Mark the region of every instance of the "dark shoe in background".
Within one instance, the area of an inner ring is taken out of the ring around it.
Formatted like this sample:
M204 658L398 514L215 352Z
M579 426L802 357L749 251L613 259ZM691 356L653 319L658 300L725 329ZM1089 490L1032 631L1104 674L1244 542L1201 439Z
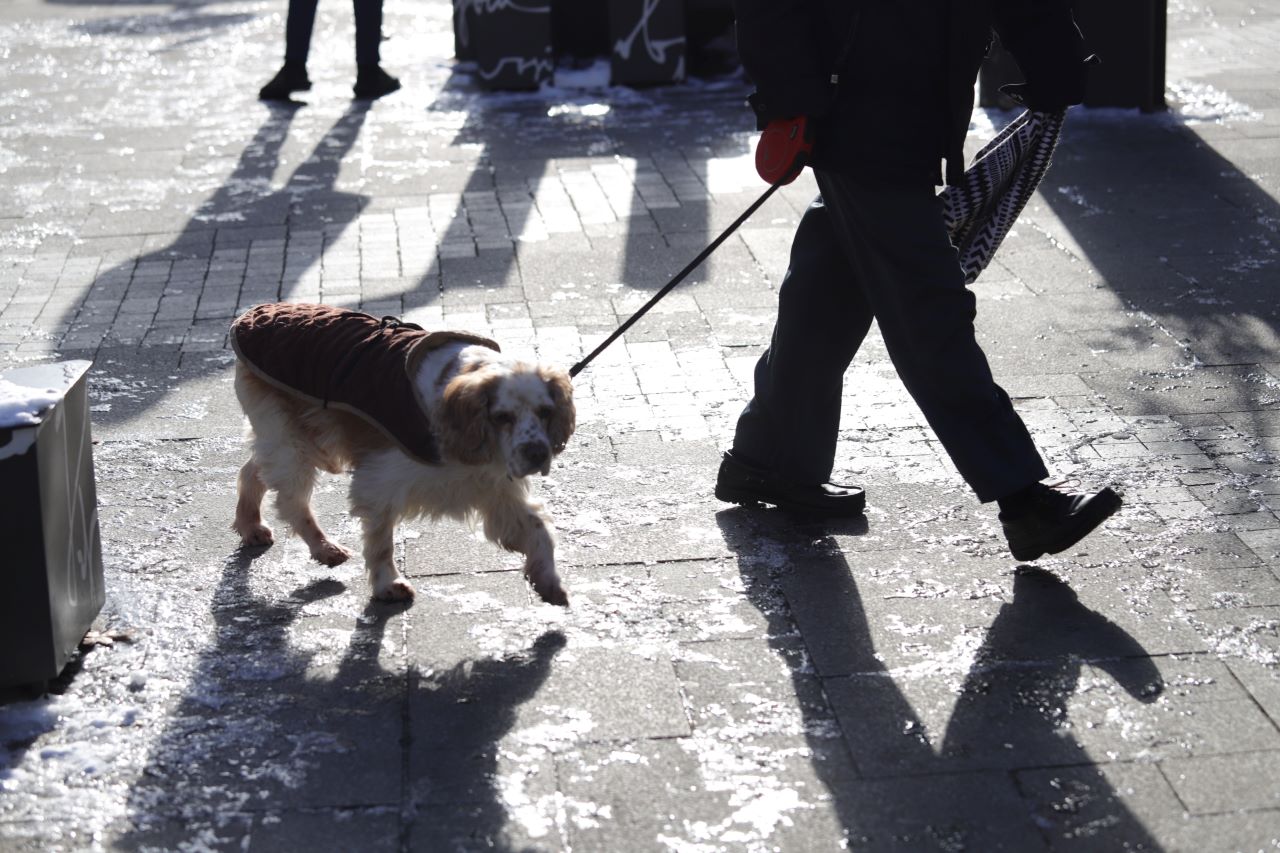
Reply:
M376 99L393 92L401 88L400 81L386 72L378 65L359 65L356 82L353 88L356 99Z
M863 514L865 507L865 493L860 487L839 485L830 483L814 484L795 484L779 480L767 471L726 452L720 466L714 494L718 500L743 505L771 504L787 512L803 515L829 517L855 517Z
M292 92L310 90L312 85L309 79L304 66L286 61L283 66L271 80L260 89L259 100L278 101L288 101Z
M1038 484L1031 489L1022 505L1015 511L1002 511L999 516L1012 556L1021 561L1035 560L1046 554L1055 554L1073 546L1119 509L1122 503L1120 495L1108 487L1094 494L1073 493L1042 484Z

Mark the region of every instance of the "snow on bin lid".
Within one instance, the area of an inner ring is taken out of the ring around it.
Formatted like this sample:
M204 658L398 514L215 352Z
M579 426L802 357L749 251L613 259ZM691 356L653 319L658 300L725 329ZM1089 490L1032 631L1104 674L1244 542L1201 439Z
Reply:
M16 368L0 372L0 430L36 426L40 424L48 410L59 401L92 364L88 361L78 360L59 363Z

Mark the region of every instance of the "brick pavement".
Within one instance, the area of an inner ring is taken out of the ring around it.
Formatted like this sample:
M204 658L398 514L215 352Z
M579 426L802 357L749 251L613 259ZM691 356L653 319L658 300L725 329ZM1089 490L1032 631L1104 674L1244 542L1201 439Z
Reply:
M280 58L281 3L16 3L0 11L0 176L0 342L4 363L91 356L100 513L110 592L102 623L129 639L85 655L48 699L0 704L0 849L823 850L1265 850L1280 844L1280 624L1276 256L1279 180L1274 12L1229 0L1174 5L1169 19L1170 116L1077 110L1045 186L978 285L980 337L1056 474L1126 486L1126 509L1078 550L1016 571L990 512L967 493L897 381L875 337L849 372L837 474L867 484L871 505L864 523L814 526L715 503L709 489L770 323L790 235L813 188L807 177L775 198L703 268L579 378L580 432L541 489L560 528L560 559L575 602L568 614L533 605L514 562L456 525L405 524L396 546L421 595L408 611L371 605L359 568L319 569L292 538L259 555L237 551L229 531L241 423L230 392L225 326L240 309L268 298L313 299L493 334L509 349L569 364L612 329L755 197L743 84L732 80L645 91L564 89L531 95L486 95L452 63L447 3L388 4L385 62L406 88L366 109L351 103L351 28L346 9L321 7L304 107L271 109L252 99ZM322 517L348 542L356 535L335 477L316 496Z

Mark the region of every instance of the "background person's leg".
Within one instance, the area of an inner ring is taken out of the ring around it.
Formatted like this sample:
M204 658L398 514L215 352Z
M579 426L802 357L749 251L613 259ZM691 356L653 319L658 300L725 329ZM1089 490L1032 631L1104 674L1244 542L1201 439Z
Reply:
M382 35L382 21L383 17L382 0L353 0L353 5L355 20L355 37L356 61L358 65L378 65L380 61L380 46Z
M869 329L872 315L856 283L821 197L804 213L792 244L789 268L779 289L778 313L770 345L756 365L754 396L739 417L732 452L786 481L813 485L830 480L838 433L844 373Z
M310 90L311 84L306 69L310 40L312 35L318 0L290 0L287 11L285 38L286 42L285 59L282 67L271 80L260 89L259 98L263 100L289 100L292 92Z
M353 0L355 19L355 28L357 79L353 88L355 96L362 99L374 99L398 90L400 86L400 81L382 69L380 65L380 46L382 35L382 0Z
M318 0L289 0L286 22L286 43L285 62L295 64L304 68L309 55L309 46L313 31L317 10Z

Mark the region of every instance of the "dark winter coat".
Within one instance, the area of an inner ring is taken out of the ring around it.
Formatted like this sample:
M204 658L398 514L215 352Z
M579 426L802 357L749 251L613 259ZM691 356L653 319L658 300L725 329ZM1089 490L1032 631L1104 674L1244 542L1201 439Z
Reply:
M963 169L963 145L972 112L976 77L995 31L1018 62L1031 91L1030 106L1047 110L1081 102L1083 98L1086 49L1072 16L1070 0L735 0L739 52L745 69L758 88L751 100L762 126L770 120L805 115L816 122L815 167L858 174L870 179L939 181L941 160L945 159L947 183L957 182Z
M447 331L428 332L416 325L323 305L296 303L275 303L256 306L232 322L230 341L237 355L253 373L268 383L324 407L334 407L356 414L383 432L412 457L426 464L440 464L441 457L426 409L414 381L422 360L433 350L447 343L461 342L499 349L494 341L471 333Z

